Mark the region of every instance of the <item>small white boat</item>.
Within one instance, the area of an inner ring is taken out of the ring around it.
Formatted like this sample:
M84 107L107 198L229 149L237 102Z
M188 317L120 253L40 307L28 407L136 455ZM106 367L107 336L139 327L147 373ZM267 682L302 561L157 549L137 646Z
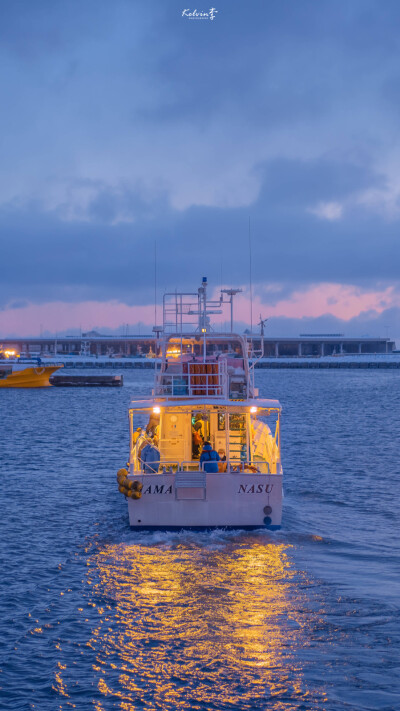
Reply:
M224 334L211 331L209 315L223 302L207 302L207 282L204 278L197 294L165 294L163 305L163 328L160 332L161 365L156 371L154 389L150 398L132 401L129 408L130 438L130 454L127 468L118 471L119 490L127 497L130 526L135 529L168 529L221 527L242 528L280 528L282 512L282 470L280 448L280 402L274 399L260 398L254 384L254 363L249 363L249 345L245 337L232 333Z

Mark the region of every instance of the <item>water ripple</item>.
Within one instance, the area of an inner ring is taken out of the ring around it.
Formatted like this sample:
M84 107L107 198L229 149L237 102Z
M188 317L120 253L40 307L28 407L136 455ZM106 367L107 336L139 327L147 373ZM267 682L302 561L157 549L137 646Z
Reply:
M153 373L127 373L123 390L1 391L0 560L3 584L0 593L0 707L9 710L65 711L73 708L98 711L144 709L246 710L391 711L400 708L399 650L400 632L398 547L400 476L396 466L400 395L398 373L275 371L260 374L261 391L280 398L284 405L283 433L285 477L284 524L282 531L245 533L240 531L131 533L125 503L115 488L115 473L128 453L126 413L130 395L147 393Z

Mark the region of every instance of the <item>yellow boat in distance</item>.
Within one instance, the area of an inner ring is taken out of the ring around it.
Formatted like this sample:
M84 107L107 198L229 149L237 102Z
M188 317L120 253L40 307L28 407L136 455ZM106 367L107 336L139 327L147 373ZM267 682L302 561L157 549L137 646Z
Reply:
M62 363L44 365L40 363L34 364L30 361L24 362L19 361L10 363L9 360L0 361L0 388L26 388L47 387L51 387L50 379L51 375L59 369L63 367Z

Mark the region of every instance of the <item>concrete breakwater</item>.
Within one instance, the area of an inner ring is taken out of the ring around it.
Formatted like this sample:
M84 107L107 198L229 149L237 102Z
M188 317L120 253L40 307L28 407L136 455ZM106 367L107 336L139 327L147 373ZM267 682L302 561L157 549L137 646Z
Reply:
M289 361L276 362L270 361L261 361L256 364L255 368L268 369L349 369L400 369L400 361L373 361L369 362L347 361L339 361L335 362L329 361L315 360L307 362L294 360L293 362Z
M400 358L392 359L382 357L371 360L355 357L353 360L337 358L330 358L326 360L322 358L304 359L263 359L257 362L254 367L264 369L400 369ZM119 359L99 360L95 359L85 360L77 360L64 360L64 368L83 369L154 369L157 361L153 359Z

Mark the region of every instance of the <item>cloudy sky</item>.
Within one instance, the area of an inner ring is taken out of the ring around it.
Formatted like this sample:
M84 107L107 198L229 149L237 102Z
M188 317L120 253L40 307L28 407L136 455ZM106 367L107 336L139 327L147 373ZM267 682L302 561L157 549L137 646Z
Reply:
M157 243L158 298L167 289L195 289L205 274L214 288L233 285L244 288L236 309L237 321L249 323L249 217L251 225L254 313L269 317L269 333L296 334L308 330L400 337L400 3L396 0L218 0L214 20L182 17L182 10L209 11L208 4L186 5L180 0L0 0L0 336L82 328L119 329L124 324L151 326L154 318L154 247Z

